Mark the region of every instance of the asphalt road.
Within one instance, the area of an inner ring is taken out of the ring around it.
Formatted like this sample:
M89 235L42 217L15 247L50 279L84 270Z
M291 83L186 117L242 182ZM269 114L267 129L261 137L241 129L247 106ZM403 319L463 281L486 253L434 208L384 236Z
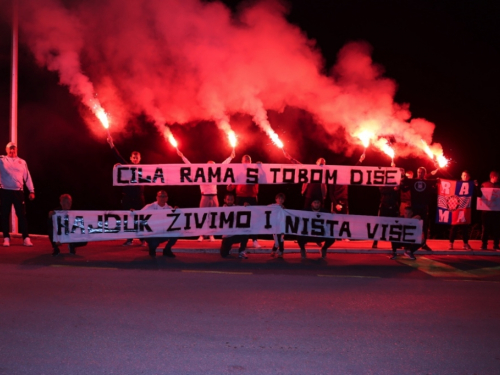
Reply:
M216 254L179 253L176 259L149 259L145 250L93 244L79 250L76 256L64 255L53 259L39 241L34 248L14 247L0 250L0 374L499 374L500 365L500 257L487 256L433 255L418 256L416 263L402 258L393 262L384 254L329 254L327 261L318 261L312 249L310 259L302 262L297 254L290 254L283 260L273 260L266 254L251 254L248 260L222 259Z

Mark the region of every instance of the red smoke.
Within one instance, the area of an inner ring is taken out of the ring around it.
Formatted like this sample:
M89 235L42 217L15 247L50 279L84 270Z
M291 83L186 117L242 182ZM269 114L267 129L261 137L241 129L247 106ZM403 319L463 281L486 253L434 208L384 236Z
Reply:
M24 0L21 11L21 29L39 64L59 72L61 83L69 86L71 92L86 102L94 95L93 83L103 105L112 117L112 131L119 130L130 117L145 113L163 132L165 124L181 124L194 121L214 120L227 134L230 130L229 119L232 114L247 113L271 137L273 132L267 118L267 109L280 111L289 106L308 110L330 135L338 134L338 128L345 128L346 144L329 146L336 152L353 150L350 146L362 145L357 135L365 129L376 135L374 141L381 137L391 138L397 157L414 153L423 154L421 140L431 144L434 124L422 119L412 119L408 107L394 102L396 82L383 76L383 69L371 60L371 46L362 42L348 44L342 48L330 75L326 75L323 59L315 44L297 27L287 22L284 7L277 2L265 1L243 8L236 15L221 3L196 0L87 0L68 8L55 0ZM439 154L441 147L435 144L431 147Z

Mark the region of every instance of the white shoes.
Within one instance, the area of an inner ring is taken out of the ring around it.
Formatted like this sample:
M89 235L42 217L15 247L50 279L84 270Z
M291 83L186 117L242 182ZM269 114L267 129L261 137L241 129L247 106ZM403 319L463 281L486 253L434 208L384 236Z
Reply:
M214 242L215 240L214 236L210 235L212 236L209 236L209 240L210 242Z
M33 245L29 237L26 237L23 242L24 246L29 246L29 247L33 246Z
M261 246L258 242L257 240L253 240L253 247L256 248L261 248Z
M202 242L204 238L201 234L201 236L199 236L198 241L201 242Z
M10 245L10 239L9 237L5 237L3 241L3 246L5 247L9 247Z

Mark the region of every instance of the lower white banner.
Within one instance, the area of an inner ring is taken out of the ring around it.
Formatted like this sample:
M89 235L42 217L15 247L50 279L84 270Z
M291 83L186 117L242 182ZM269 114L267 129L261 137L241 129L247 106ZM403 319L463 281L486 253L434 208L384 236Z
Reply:
M283 209L278 206L235 206L233 207L204 208L128 211L55 211L53 218L54 241L64 243L113 240L133 238L174 237L196 237L202 235L216 235L285 234L303 236L391 241L410 243L421 243L422 220L413 219L371 216L346 215Z

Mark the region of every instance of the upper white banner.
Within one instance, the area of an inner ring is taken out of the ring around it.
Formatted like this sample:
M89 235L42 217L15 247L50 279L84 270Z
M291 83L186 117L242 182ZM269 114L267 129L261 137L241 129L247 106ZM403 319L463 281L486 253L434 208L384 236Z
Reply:
M220 185L235 184L239 185L250 184L280 184L319 183L343 185L393 186L400 185L401 173L400 168L382 167L366 167L350 166L287 164L171 164L145 165L124 165L116 164L113 169L113 186L136 185L200 185L205 184Z

